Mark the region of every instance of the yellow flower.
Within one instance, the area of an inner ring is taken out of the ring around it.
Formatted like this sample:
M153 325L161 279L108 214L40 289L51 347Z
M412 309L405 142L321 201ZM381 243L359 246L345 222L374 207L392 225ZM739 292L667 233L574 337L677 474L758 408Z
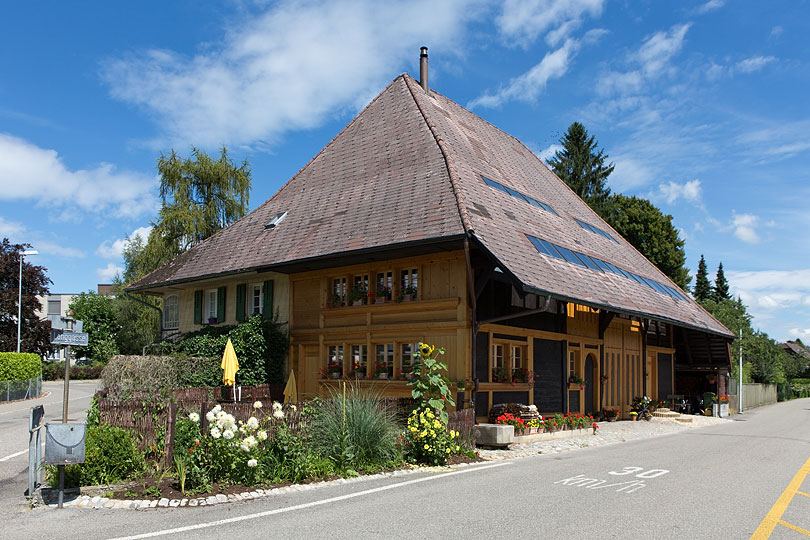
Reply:
M456 434L455 430L451 430L450 433L450 437L453 438L457 435Z
M425 444L424 447L425 450L428 450L430 448L428 444Z
M434 353L435 347L424 343L420 343L419 346L419 350L422 356L430 356Z
M412 432L416 432L417 430L417 428L412 426L410 429Z
M455 451L457 451L457 453L460 449L459 445L456 445L455 447Z
M447 448L446 451L446 453L450 453L451 452L450 448Z

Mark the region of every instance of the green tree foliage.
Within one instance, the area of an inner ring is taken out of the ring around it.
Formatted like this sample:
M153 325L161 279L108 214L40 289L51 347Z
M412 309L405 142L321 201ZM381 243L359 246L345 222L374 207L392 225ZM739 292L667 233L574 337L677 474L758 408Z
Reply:
M744 367L743 382L769 383L784 382L789 373L794 373L788 354L763 332L754 329L751 324L751 316L742 302L739 298L718 301L711 299L700 302L704 308L736 335L742 330L742 350ZM732 376L737 377L740 345L739 337L734 339L731 345L732 365Z
M663 214L656 206L646 199L616 194L611 196L606 207L604 218L615 229L643 255L681 288L686 288L691 278L686 267L686 258L684 250L684 243L672 222L672 216Z
M703 255L701 254L695 281L694 294L696 300L701 301L708 300L712 295L712 285L708 279L707 266Z
M120 329L116 316L112 299L105 295L101 295L90 291L74 298L69 307L75 319L83 321L84 325L83 331L88 334L88 347L75 347L77 356L86 356L92 363L106 364L110 357L119 353L116 341L116 336Z
M33 352L43 356L51 352L50 339L50 323L39 319L35 312L43 310L37 296L49 294L48 286L53 283L46 275L46 267L31 265L28 259L23 259L22 276L22 301L21 352ZM0 244L0 351L17 351L18 307L20 287L20 252L32 247L28 244L11 244L8 238L4 238Z
M554 173L560 178L580 197L599 213L607 202L610 195L610 190L607 186L607 179L614 169L614 164L605 164L607 157L603 149L597 149L598 143L593 136L589 135L585 127L580 122L573 122L560 142L563 148L555 153L548 163Z
M727 300L731 298L729 291L729 285L724 275L722 262L718 265L714 286L712 292L712 300L719 301Z

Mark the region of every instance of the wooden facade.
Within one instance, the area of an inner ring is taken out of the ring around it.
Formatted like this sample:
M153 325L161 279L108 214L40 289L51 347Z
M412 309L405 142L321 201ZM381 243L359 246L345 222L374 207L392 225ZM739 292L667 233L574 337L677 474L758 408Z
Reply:
M609 406L627 415L634 396L666 397L671 391L671 382L666 393L659 392L658 380L672 381L673 350L655 334L654 344L645 346L641 321L614 316L600 338L600 310L576 304L552 301L550 310L500 322L486 322L486 317L506 310L535 310L545 299L531 295L520 298L511 285L493 280L484 289L482 296L490 296L490 306L482 306L484 315L473 323L467 266L463 250L290 274L290 366L295 372L300 392L306 395L324 395L342 379L351 379L362 385L373 385L389 396L408 396L407 373L417 343L422 342L445 348L450 382L467 381L464 399L474 399L478 418L485 418L492 404L504 402L535 403L542 413L570 412L592 412ZM353 303L347 293L356 282L374 290L378 283L388 284L393 289L392 300L378 303L371 299ZM395 301L404 276L418 276L415 298ZM573 374L585 380L584 387L567 382ZM646 371L641 360L646 348ZM667 372L665 377L659 377L659 369Z

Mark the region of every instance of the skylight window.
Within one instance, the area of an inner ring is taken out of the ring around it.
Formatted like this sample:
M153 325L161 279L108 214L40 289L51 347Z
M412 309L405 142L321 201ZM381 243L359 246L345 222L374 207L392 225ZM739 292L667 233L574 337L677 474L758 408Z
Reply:
M491 187L516 198L524 202L527 202L532 205L553 214L557 215L557 213L548 205L531 197L497 182L485 176L481 175L481 177L486 184Z
M276 228L286 216L287 212L286 211L277 214L272 220L265 225L265 230L270 230Z
M681 294L677 289L623 269L603 260L563 247L530 235L526 235L529 240L535 247L539 253L553 257L581 267L585 267L598 272L610 272L650 288L659 293L671 297L677 301L681 300L687 301L686 297Z
M578 219L574 219L582 228L604 237L612 241L617 242L610 234L586 222L582 221Z

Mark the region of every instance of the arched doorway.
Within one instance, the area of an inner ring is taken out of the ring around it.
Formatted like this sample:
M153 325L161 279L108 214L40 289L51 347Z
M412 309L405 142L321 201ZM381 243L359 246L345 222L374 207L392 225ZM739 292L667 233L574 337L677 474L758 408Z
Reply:
M593 354L589 353L586 358L584 366L585 382L584 411L587 414L592 414L594 411L594 397L596 384L599 384L599 375L595 367L595 359Z

